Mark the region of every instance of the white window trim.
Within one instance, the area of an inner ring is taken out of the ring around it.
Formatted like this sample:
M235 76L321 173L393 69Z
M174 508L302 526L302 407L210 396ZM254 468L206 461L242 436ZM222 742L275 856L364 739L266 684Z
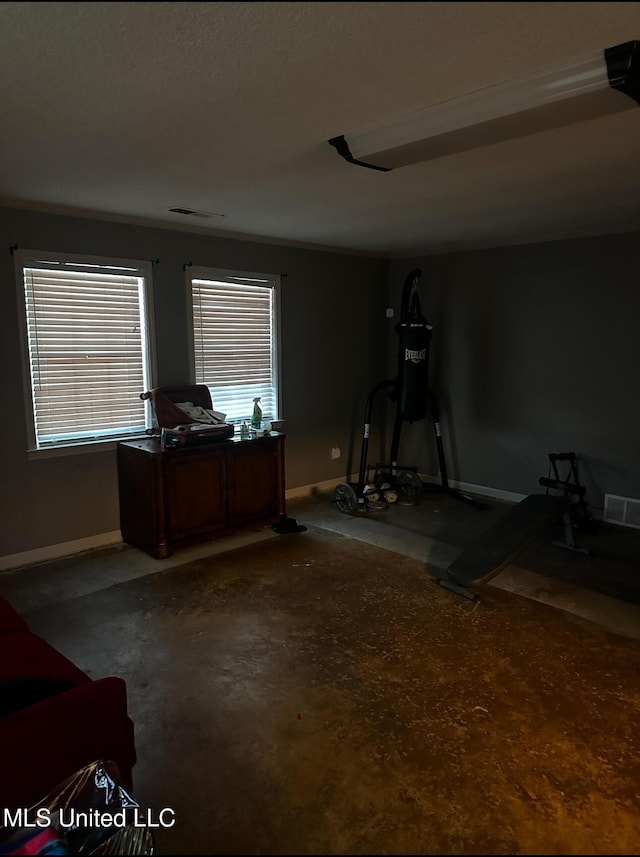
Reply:
M157 384L157 362L156 358L152 263L146 260L79 254L42 250L17 249L13 252L16 281L24 400L27 434L27 455L29 459L58 457L62 456L111 451L116 449L118 440L114 438L86 441L72 441L45 448L37 448L32 395L30 362L24 287L24 266L28 267L28 262L37 259L49 258L53 261L63 261L71 264L137 268L143 272L145 281L144 298L146 321L146 336L148 369L152 387ZM147 436L143 434L134 436L128 436L126 440ZM147 410L151 406L147 403Z
M277 419L283 420L282 409L281 340L282 336L281 313L281 274L197 266L185 266L185 276L187 299L187 330L188 342L190 383L195 384L196 380L192 289L192 279L214 279L228 277L236 277L244 279L263 279L270 282L273 293L273 317L275 329L272 333L272 358L275 364Z

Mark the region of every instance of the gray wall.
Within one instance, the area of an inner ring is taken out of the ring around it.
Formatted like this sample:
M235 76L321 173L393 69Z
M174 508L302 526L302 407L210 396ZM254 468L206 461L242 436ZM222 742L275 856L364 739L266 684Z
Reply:
M637 373L640 362L640 291L638 281L640 234L625 234L409 259L391 263L388 301L398 308L405 276L416 266L424 271L419 287L423 312L434 327L430 373L431 385L440 400L450 477L464 482L524 494L539 491L538 477L547 473L549 452L575 451L579 458L580 479L588 487L587 500L595 509L602 506L604 492L640 498L640 402L637 392ZM407 464L416 464L423 473L436 475L437 465L429 422L404 425L400 459ZM397 340L394 333L389 344L389 367L396 366Z
M288 274L282 281L282 416L286 422L286 484L289 489L326 480L343 478L350 468L349 451L359 430L367 391L384 373L386 356L384 311L388 265L382 260L183 232L19 210L0 209L0 234L5 251L0 269L0 305L2 330L0 361L3 383L3 423L0 450L2 493L1 506L0 557L120 529L115 450L29 460L26 453L26 428L15 276L10 247L143 259L160 259L154 267L154 302L159 385L188 382L187 315L183 263L189 261L196 265ZM343 450L343 458L333 461L330 452L335 445Z

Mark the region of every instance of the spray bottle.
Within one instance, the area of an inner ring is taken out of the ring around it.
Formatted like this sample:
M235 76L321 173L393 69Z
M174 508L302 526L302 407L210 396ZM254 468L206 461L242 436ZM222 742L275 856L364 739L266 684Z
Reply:
M258 430L261 428L262 418L262 410L259 403L260 403L261 397L257 397L253 399L254 404L253 413L251 419L251 428Z

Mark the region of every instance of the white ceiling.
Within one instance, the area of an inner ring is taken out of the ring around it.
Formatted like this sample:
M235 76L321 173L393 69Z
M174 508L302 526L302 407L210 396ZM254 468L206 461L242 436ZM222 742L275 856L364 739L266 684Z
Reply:
M9 204L141 222L165 222L181 227L403 257L423 252L640 229L640 109L383 173L347 165L325 141L332 136L358 131L452 97L550 67L640 37L640 3L594 2L221 2L1 2L0 7L0 200ZM166 211L176 206L225 215L221 219L193 220Z

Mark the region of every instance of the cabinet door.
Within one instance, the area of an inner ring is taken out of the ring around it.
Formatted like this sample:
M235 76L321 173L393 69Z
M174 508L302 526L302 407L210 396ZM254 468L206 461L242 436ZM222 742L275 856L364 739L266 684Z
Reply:
M225 454L224 450L209 447L201 450L177 450L165 455L166 503L167 529L171 540L225 528L227 521Z
M229 521L230 526L237 524L261 521L266 522L277 519L282 501L280 495L281 476L279 472L281 460L276 441L247 441L238 445L227 453Z

